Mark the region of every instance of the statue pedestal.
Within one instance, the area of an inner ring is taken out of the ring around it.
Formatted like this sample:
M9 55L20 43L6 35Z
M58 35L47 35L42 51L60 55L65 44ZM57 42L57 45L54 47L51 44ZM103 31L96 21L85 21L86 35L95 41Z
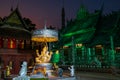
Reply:
M36 63L36 64L33 69L31 76L32 78L32 76L36 76L39 75L41 77L46 77L47 76L48 77L52 75L51 71L52 73L52 63Z
M30 80L30 77L28 76L19 76L12 79L13 80Z
M39 67L46 68L46 70L51 70L52 68L52 63L36 63L35 67L38 68Z

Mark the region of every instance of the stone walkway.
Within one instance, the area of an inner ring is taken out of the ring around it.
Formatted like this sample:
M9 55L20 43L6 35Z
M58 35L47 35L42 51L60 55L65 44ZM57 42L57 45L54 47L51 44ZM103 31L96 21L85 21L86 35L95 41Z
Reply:
M76 76L74 77L70 77L70 72L69 71L65 71L63 77L57 77L53 76L48 79L51 80L77 80L75 79L80 80L120 80L120 74L113 75L113 74L108 73L104 73L90 72L80 72L82 71L76 72ZM0 79L1 80L2 80L4 79Z
M113 75L113 74L108 73L104 73L90 72L82 72L78 71L80 72L76 72L76 76L74 77L70 77L70 75L68 71L65 71L63 77L62 78L58 77L53 77L48 80L77 80L75 79L79 80L120 80L120 74ZM75 78L75 77L76 77L77 78Z
M107 73L103 73L89 72L76 72L77 79L80 80L120 80L120 74L112 75L114 74Z

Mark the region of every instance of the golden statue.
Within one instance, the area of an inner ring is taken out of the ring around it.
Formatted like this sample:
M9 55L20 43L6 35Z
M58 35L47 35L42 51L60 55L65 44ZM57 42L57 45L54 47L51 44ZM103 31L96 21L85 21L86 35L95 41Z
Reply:
M42 52L41 50L41 55L40 55L38 50L36 50L37 57L36 58L36 63L48 63L50 61L52 54L52 52L48 52L48 47L46 46L44 46Z
M6 72L6 76L10 76L11 72L10 71L10 66L5 66L7 67Z

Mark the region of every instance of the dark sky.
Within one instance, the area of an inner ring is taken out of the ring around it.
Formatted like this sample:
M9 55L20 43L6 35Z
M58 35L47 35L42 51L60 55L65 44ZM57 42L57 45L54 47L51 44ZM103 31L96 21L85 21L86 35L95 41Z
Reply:
M51 25L58 28L59 27L60 29L61 23L61 9L63 5L63 0L0 0L0 17L8 16L10 13L11 6L13 6L15 9L17 5L19 2L19 9L21 13L22 16L25 17L30 18L34 24L35 23L37 26L35 27L39 28L43 28L44 26L45 21L47 21L47 26L50 26ZM77 12L80 7L81 3L83 3L88 10L88 11L93 12L94 12L95 9L100 9L103 3L104 3L104 13L110 13L112 11L118 11L120 8L120 0L64 0L64 6L66 14L66 19L76 18L75 17Z

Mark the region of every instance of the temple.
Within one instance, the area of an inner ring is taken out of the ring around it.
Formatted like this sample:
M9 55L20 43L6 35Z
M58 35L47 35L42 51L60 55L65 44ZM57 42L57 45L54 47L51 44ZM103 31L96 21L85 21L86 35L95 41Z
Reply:
M11 74L15 74L18 73L21 64L24 60L28 62L32 59L33 48L32 46L33 44L31 40L31 33L35 28L35 24L33 24L29 18L23 18L20 12L18 7L16 8L15 9L11 11L9 15L4 17L5 18L0 18L0 64L1 68L6 69L6 65L7 66L11 67Z
M72 19L68 21L66 26L60 30L60 39L57 45L59 45L61 56L60 62L64 65L70 65L75 64L78 69L82 69L86 68L86 71L89 67L90 68L89 70L94 67L100 67L101 69L106 68L106 69L112 67L110 66L115 66L118 68L120 68L120 61L119 63L120 57L120 45L119 40L120 40L119 36L120 32L119 33L120 27L120 11L113 11L112 13L106 14L108 15L103 14L103 5L100 10L95 10L95 12L91 13L86 9L84 5L81 5L79 10L78 11L75 19ZM100 70L103 71L104 73L104 70Z
M18 74L21 66L20 66L23 61L27 61L25 62L28 63L28 67L30 66L34 73L33 77L40 72L48 72L51 77L53 71L52 68L53 68L52 64L56 66L57 66L58 69L67 66L67 70L68 68L68 65L72 67L69 69L71 72L71 76L74 76L74 72L77 68L77 70L87 71L110 72L109 69L113 66L120 69L120 37L119 39L120 31L120 11L114 11L108 14L103 14L103 6L98 10L93 11L95 12L90 12L86 9L84 5L82 4L79 9L76 15L75 19L72 19L66 22L65 15L65 11L64 7L62 8L61 19L61 29L57 33L52 26L50 29L44 28L46 29L40 30L36 30L35 26L29 18L23 18L18 7L13 10L11 10L11 13L7 16L3 18L0 18L0 64L1 72L2 77L6 75L8 76L11 74ZM55 52L57 53L52 56L52 53L48 53L48 51ZM47 44L48 45L43 48L42 47L43 43Z

